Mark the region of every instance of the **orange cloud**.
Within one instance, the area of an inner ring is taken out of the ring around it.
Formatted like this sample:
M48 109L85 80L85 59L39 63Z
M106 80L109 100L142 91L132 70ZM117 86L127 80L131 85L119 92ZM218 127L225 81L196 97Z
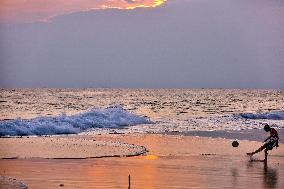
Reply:
M108 8L127 9L132 9L140 7L153 8L161 5L167 1L165 0L47 0L0 0L0 22L26 22L43 21L47 21L51 18L58 15L74 13L75 12L86 11L94 9L104 9Z

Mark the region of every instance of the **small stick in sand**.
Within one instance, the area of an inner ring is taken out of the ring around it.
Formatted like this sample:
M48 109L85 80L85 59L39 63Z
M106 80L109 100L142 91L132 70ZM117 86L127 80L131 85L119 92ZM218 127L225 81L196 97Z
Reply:
M128 189L130 189L131 182L130 179L130 173L128 177L129 183Z

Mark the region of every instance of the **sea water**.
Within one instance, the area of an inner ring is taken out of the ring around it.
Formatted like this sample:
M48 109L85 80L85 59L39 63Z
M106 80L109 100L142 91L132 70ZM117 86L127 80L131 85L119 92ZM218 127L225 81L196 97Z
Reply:
M174 132L240 130L262 128L263 124L267 123L279 128L284 128L284 90L278 90L225 89L92 89L44 89L0 89L0 136L67 134L93 132L101 133L108 132L130 132L155 133Z

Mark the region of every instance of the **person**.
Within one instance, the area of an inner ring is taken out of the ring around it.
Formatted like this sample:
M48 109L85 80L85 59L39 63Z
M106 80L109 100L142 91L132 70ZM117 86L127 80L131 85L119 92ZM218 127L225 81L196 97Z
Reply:
M277 129L272 128L267 124L265 124L264 129L266 132L270 132L270 136L264 140L265 144L260 147L260 148L253 152L249 153L247 153L247 155L252 156L257 153L261 152L263 149L265 153L265 159L262 161L267 162L268 151L273 149L275 147L279 147L278 142L279 138L278 133L276 130Z

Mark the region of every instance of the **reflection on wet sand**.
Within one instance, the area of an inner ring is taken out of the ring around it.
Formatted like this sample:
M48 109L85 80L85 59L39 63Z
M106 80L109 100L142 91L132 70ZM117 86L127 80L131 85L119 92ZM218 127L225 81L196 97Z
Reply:
M257 171L263 178L262 177L263 182L262 184L262 188L268 189L272 189L277 188L277 185L279 176L277 168L271 167L267 164L270 162L262 162L258 161L252 162L254 161L249 161L248 165L247 166L250 171L249 171L250 173L253 169L254 170L253 172Z
M271 188L276 188L278 179L278 173L276 169L269 167L268 167L267 163L268 162L264 163L263 182L264 188L268 188L273 189Z
M91 159L87 160L49 160L45 159L35 160L0 160L0 174L10 176L21 180L32 188L40 188L45 189L58 187L62 183L67 188L73 189L74 188L114 188L118 189L123 188L129 188L128 176L131 175L131 188L152 189L161 188L166 189L175 187L180 188L196 187L201 188L281 188L284 184L279 177L284 177L283 165L272 162L273 166L266 166L262 163L250 163L246 166L246 160L240 160L240 158L231 159L227 157L202 157L198 156L194 157L162 157L152 160L146 159L143 157L123 158ZM41 183L44 179L45 183Z
M238 186L238 182L239 172L237 168L233 167L231 170L232 180L232 185L234 189L235 187L233 186Z

